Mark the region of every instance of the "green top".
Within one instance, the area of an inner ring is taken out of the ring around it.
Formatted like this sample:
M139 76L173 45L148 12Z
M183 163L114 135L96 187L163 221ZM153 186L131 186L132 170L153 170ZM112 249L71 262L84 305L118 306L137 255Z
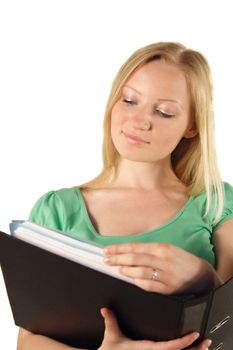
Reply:
M214 230L218 225L227 219L233 218L233 187L228 183L224 182L225 196L224 208L220 219L216 225L213 225L214 212L210 212L204 219L202 218L205 209L206 195L205 193L195 196L190 196L187 203L183 207L174 217L155 229L135 235L104 236L97 232L92 223L87 210L80 188L65 188L54 191L50 191L43 195L35 204L29 216L29 220L41 225L68 233L85 240L91 241L104 246L116 243L135 242L166 242L180 247L193 254L205 259L214 266L215 262L214 248L212 242L212 238Z

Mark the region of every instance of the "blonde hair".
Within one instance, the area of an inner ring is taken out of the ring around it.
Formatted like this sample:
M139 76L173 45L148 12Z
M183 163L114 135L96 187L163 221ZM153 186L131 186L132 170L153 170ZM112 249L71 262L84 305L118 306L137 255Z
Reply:
M183 138L172 153L171 158L173 169L176 175L187 187L187 194L195 196L205 192L207 198L204 216L207 215L213 203L215 212L214 223L220 218L223 209L224 195L223 185L221 179L217 163L217 157L215 147L212 79L210 69L207 61L201 53L187 48L183 44L172 42L158 42L144 47L134 52L122 66L114 79L106 108L103 127L104 131L103 148L103 168L100 174L92 180L77 187L88 190L88 189L99 188L111 184L117 174L118 162L120 157L112 141L111 134L111 116L112 108L119 98L122 88L134 71L152 60L161 60L179 67L185 74L191 97L191 113L199 133L195 137L187 139Z

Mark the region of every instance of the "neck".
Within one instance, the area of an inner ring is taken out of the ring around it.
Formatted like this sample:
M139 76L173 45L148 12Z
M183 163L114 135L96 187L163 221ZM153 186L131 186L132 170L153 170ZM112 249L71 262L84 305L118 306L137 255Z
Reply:
M157 162L151 163L131 161L126 159L122 159L119 163L118 168L117 175L111 186L114 187L125 187L134 189L145 190L156 190L170 187L171 186L177 186L182 184L175 174L172 168L170 160L164 160Z

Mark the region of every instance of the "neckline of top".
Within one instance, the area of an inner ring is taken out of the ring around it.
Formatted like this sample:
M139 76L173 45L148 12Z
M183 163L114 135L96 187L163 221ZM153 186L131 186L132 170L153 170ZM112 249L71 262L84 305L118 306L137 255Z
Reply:
M82 210L86 220L86 222L91 230L95 236L102 237L112 237L119 238L133 236L131 235L108 235L104 234L104 235L97 231L94 226L88 212L84 197L80 188L75 188L76 191L80 200ZM153 232L156 232L161 230L165 228L169 225L176 221L181 215L184 211L189 205L194 198L195 197L191 195L181 209L170 219L163 224L151 230L133 235L134 236L142 236L150 234Z

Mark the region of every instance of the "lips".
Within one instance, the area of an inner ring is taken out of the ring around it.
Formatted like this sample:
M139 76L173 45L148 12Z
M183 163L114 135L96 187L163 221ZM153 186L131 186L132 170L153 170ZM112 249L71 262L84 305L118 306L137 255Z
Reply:
M149 142L137 136L130 134L124 132L124 134L129 141L130 141L130 140L135 142L136 143L146 143L148 144Z

